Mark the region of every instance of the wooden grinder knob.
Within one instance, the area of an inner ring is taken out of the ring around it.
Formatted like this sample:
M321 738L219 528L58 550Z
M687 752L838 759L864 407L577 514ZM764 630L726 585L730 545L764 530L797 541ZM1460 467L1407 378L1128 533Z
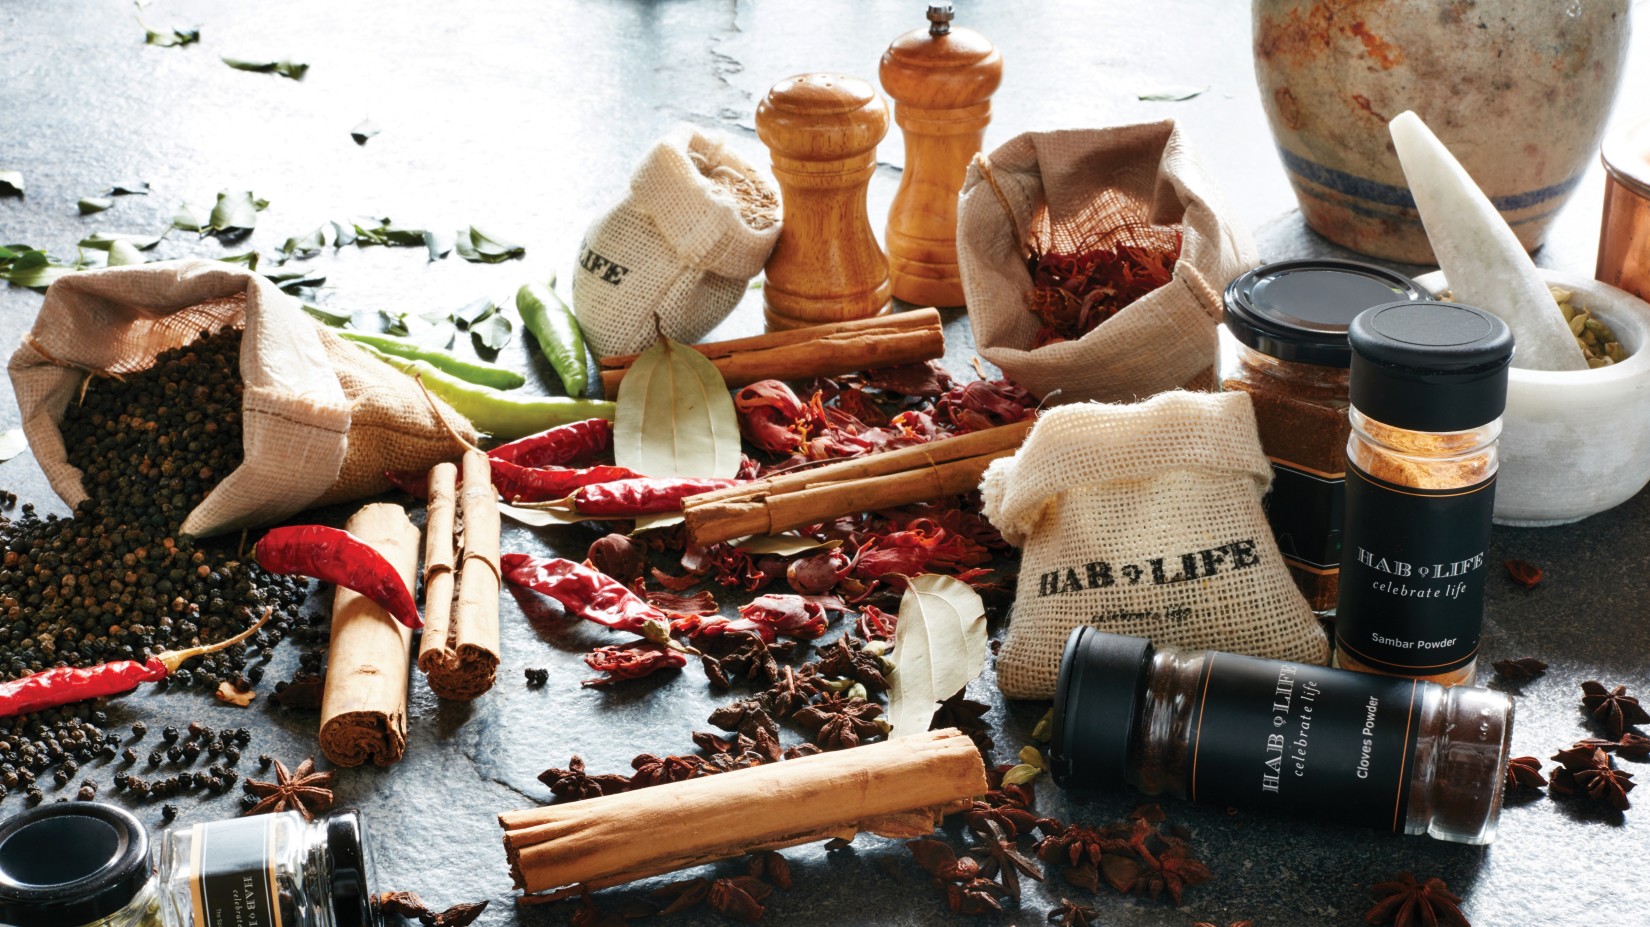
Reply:
M890 210L886 234L893 296L918 305L955 306L964 303L956 250L957 200L970 160L981 148L990 113L990 99L1002 80L1002 58L990 42L976 31L951 27L951 3L931 3L928 11L929 27L915 29L896 38L881 58L880 77L884 90L896 101L895 118L905 137L905 168Z
M777 330L870 317L886 311L889 305L888 265L869 224L866 199L868 183L875 169L875 148L889 129L888 107L868 82L843 75L816 73L791 77L776 83L756 109L757 135L771 151L773 172L782 191L783 217L780 238L765 267L764 304L768 328Z

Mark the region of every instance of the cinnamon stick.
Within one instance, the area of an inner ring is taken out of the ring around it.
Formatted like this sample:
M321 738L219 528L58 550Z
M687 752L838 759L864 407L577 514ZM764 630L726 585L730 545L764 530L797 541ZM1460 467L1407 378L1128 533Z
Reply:
M586 800L500 814L505 847L516 887L528 892L614 885L761 849L774 849L864 832L907 838L929 834L946 812L987 791L983 762L971 739L953 728Z
M1025 421L773 477L687 498L683 510L687 530L693 542L702 546L746 536L778 533L852 513L882 509L966 492L976 487L990 461L1014 454L1033 423Z
M332 627L318 741L324 755L338 766L356 766L370 759L382 767L401 760L406 748L407 694L412 632L368 598L339 586L333 598ZM410 588L415 581L420 533L399 505L381 503L365 506L347 521L346 529L378 550L395 567Z
M455 488L457 469L450 463L439 464L430 471L425 567L426 616L418 663L433 693L442 698L462 701L474 699L492 688L499 660L498 582L499 540L499 515L486 454L473 450L463 457L463 495ZM454 551L454 508L459 509L463 523L463 556Z
M764 379L802 379L819 376L832 376L875 368L921 362L945 355L943 328L938 310L928 308L839 323L806 327L728 341L689 346L710 358L730 387L736 389ZM601 359L603 389L608 398L614 398L627 371L639 355L627 355Z

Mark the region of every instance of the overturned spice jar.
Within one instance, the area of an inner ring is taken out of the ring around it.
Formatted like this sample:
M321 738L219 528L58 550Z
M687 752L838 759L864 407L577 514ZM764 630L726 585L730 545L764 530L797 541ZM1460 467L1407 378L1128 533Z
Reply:
M1217 805L1298 815L1469 844L1492 842L1499 818L1513 722L1513 701L1503 693L1468 687L1447 688L1431 683L1216 652L1155 647L1145 639L1108 634L1086 626L1077 628L1066 642L1054 704L1049 770L1063 789L1130 785L1149 795L1166 794Z
M1364 309L1398 300L1425 301L1426 293L1407 276L1373 265L1341 260L1298 260L1268 264L1240 275L1229 284L1224 295L1224 325L1238 343L1238 364L1224 380L1222 389L1243 391L1250 396L1263 449L1272 463L1274 478L1266 514L1292 577L1316 613L1332 613L1337 605L1345 479L1345 447L1350 434L1348 376L1352 356L1347 340L1347 326Z

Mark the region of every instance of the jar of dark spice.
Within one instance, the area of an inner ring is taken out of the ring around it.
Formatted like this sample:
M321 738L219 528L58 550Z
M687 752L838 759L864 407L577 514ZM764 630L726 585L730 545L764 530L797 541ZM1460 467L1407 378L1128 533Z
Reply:
M26 810L0 824L0 923L16 927L160 927L155 881L150 864L148 835L136 818L123 809L94 801L45 805Z
M1167 794L1222 806L1288 813L1471 844L1489 844L1496 831L1511 740L1514 704L1505 693L1470 687L1447 688L1416 679L1380 676L1210 651L1182 651L1085 627L1076 628L1065 646L1054 704L1050 770L1061 787L1134 786L1149 795Z
M1273 462L1274 480L1267 507L1275 538L1296 582L1315 612L1327 613L1337 606L1348 416L1348 369L1352 361L1346 333L1351 320L1368 307L1398 300L1425 300L1424 292L1406 276L1367 264L1336 260L1300 260L1265 265L1233 279L1225 293L1225 324L1238 343L1239 364L1224 381L1224 389L1245 391L1251 397L1263 450Z

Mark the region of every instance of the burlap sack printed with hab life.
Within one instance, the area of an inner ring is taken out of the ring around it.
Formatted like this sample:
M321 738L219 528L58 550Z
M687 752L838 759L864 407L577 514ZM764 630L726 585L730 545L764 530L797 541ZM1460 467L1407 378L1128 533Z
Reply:
M35 324L7 365L30 446L54 490L71 508L88 497L80 470L70 464L58 423L91 376L123 376L150 367L156 355L227 327L244 327L239 362L244 389L242 400L243 463L219 482L181 524L182 534L204 536L277 522L305 509L371 495L389 489L385 470L422 470L462 453L415 381L315 323L295 300L259 274L212 260L183 260L99 269L64 276L50 286ZM468 441L477 437L463 417L438 401L440 412Z
M1273 472L1260 446L1248 394L1170 391L1138 404L1080 403L1045 411L1015 457L994 461L981 482L985 514L1009 542L1023 549L1013 613L997 666L999 685L1008 697L1047 699L1054 694L1063 647L1072 629L1085 623L1106 632L1150 638L1157 643L1321 664L1329 657L1327 636L1289 575L1261 506Z
M572 285L572 303L582 329L598 356L634 354L652 345L657 332L684 343L698 342L736 307L776 246L780 230L779 194L774 184L726 145L724 137L681 125L657 142L634 173L627 196L590 226L582 242Z
M1220 192L1172 120L1107 128L1023 133L975 160L968 170L960 196L958 219L959 268L970 319L982 355L1041 398L1059 390L1058 401L1134 401L1177 386L1214 390L1223 289L1228 281L1259 263L1250 234L1233 218ZM1040 323L1025 304L1032 285L1027 259L1032 252L1069 254L1124 245L1162 251L1179 232L1182 246L1170 282L1125 307L1079 339L1031 348Z

